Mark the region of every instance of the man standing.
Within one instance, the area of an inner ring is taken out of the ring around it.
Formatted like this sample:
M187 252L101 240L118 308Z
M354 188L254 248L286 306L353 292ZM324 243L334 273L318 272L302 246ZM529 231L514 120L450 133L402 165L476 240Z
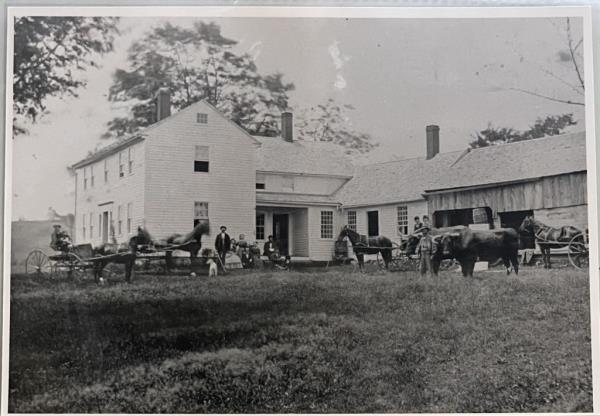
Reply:
M420 229L423 234L420 240L417 248L417 252L420 256L420 268L419 266L421 277L427 273L430 277L433 273L432 262L432 258L436 253L437 248L435 243L433 239L429 233L429 227L424 226Z
M226 254L231 248L231 241L230 237L226 232L227 229L226 226L220 226L220 234L216 236L215 244L215 248L221 261L221 264L224 270L226 258Z
M413 232L417 232L418 231L423 227L423 223L420 220L419 216L415 216L414 219L415 223L414 225Z

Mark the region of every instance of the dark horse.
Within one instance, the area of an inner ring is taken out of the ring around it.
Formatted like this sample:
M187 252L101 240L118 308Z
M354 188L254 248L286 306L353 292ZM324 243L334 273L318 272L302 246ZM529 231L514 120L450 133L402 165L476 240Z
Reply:
M167 271L173 267L172 254L174 250L188 251L191 258L197 258L202 245L201 242L202 235L209 233L209 223L199 223L191 232L184 235L180 234L172 234L164 240L155 240L145 228L141 227L138 228L138 243L143 249L165 250L166 267ZM177 247L172 249L172 247Z
M102 276L103 269L110 263L124 264L125 268L125 278L127 283L131 282L132 273L135 262L137 247L138 235L131 237L127 244L103 244L93 249L92 253L95 258L93 261L94 279L97 284Z
M529 232L534 236L537 243L540 248L542 255L544 264L544 268L551 268L550 251L553 248L560 248L568 246L571 240L583 231L573 226L563 226L559 228L548 226L530 216L526 216L519 228L519 232Z
M360 270L362 271L364 266L364 254L374 254L381 253L386 269L387 269L392 257L392 249L393 245L390 239L384 236L372 237L366 237L365 235L361 235L346 226L342 229L337 241L341 241L346 236L352 244L353 250L357 258Z

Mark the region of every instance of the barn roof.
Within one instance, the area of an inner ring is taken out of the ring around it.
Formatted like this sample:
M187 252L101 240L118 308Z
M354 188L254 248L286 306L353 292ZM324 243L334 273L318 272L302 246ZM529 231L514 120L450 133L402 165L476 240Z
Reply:
M350 160L339 146L331 143L302 140L286 141L280 137L254 137L260 142L260 146L256 148L256 171L325 175L329 175L351 177L354 169Z
M474 149L470 150L451 167L444 172L435 183L424 189L430 192L460 188L484 186L499 183L514 182L569 173L586 171L586 145L585 132L578 132L513 143Z
M337 192L336 197L344 206L356 206L377 205L422 200L422 194L424 190L430 188L439 178L443 176L450 166L464 152L451 152L438 155L428 160L422 157L365 165L357 167L353 178Z

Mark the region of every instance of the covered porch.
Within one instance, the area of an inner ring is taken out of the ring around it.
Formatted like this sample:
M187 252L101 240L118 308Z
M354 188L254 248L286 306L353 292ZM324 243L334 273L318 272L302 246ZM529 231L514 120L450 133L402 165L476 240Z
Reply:
M274 206L261 205L256 207L256 238L257 242L260 246L261 250L269 235L272 235L281 255L291 255L293 260L309 260L309 237L308 219L309 211L308 207Z

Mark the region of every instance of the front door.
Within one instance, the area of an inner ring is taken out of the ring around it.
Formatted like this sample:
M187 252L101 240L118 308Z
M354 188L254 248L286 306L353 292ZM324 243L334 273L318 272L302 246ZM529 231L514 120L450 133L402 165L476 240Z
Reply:
M102 215L102 240L103 244L108 242L109 234L109 211L104 211Z
M368 235L369 237L378 236L379 234L379 221L378 216L379 212L377 211L369 211L367 212L368 228Z
M289 255L289 214L273 214L273 238L279 249L280 255Z

